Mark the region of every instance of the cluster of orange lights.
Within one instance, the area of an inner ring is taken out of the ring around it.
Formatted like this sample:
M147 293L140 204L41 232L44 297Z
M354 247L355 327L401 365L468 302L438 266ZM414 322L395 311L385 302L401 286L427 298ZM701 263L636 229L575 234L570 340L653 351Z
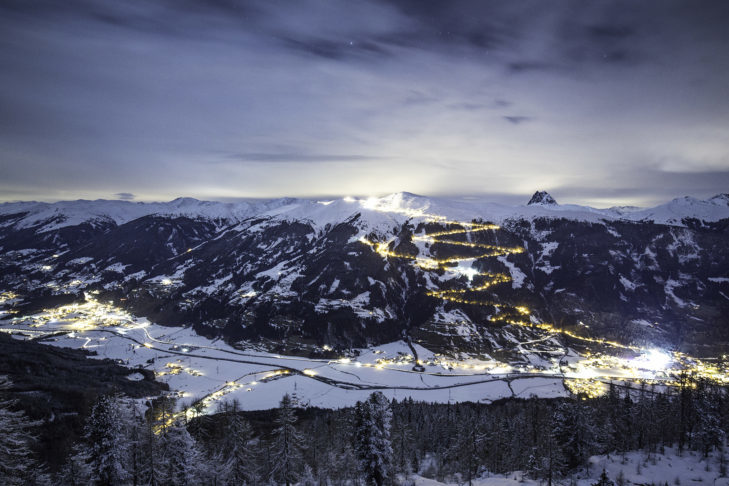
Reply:
M431 220L443 224L457 226L459 228L413 236L411 240L434 244L451 245L489 250L474 256L456 256L442 259L399 253L391 250L388 242L373 242L361 237L361 242L369 246L380 255L386 258L399 258L413 261L418 267L428 270L440 270L456 272L456 268L449 266L455 263L524 252L523 247L507 247L443 238L456 235L470 235L478 232L499 230L499 225L448 221L443 218ZM502 273L480 272L469 268L470 277L480 276L485 282L462 289L437 290L427 291L428 296L459 304L507 307L513 311L499 314L490 318L491 322L502 322L512 325L539 329L552 334L561 334L577 340L637 351L639 347L621 344L615 341L581 336L569 330L559 329L548 323L520 319L514 315L529 316L532 312L525 306L506 306L489 300L479 299L471 296L498 284L508 283L512 280L510 276Z
M499 230L499 225L491 224L473 223L439 220L439 223L458 226L460 228L413 236L411 240L434 244L449 245L482 249L487 251L471 256L456 256L438 259L431 257L398 253L390 249L390 245L386 242L372 242L364 238L359 241L369 246L380 255L386 258L397 258L415 261L415 265L426 270L433 270L458 271L449 266L463 262L525 252L522 247L506 247L481 243L448 239L443 237L458 235L470 235L478 232ZM510 282L512 277L502 273L480 272L469 268L469 274L472 278L476 276L483 278L485 282L463 289L428 291L426 295L455 303L477 305L497 305L493 302L467 297L473 294L484 291L495 285ZM516 308L518 313L525 315L530 313L527 308L521 306Z

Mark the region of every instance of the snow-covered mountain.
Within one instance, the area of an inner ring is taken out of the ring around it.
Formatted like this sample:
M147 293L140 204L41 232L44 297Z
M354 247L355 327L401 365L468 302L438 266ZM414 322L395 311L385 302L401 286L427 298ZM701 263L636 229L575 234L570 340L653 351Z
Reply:
M233 221L241 221L256 214L291 203L292 199L279 199L257 203L242 202L234 203L226 203L197 200L193 198L178 198L172 201L163 203L149 203L114 200L87 200L63 201L54 203L34 202L17 202L0 204L0 217L23 215L19 220L10 220L18 228L33 228L40 232L50 231L59 228L78 225L83 223L120 225L145 216L154 215L169 217L183 217L229 223Z
M689 197L678 198L653 208L619 207L600 209L577 205L559 205L551 195L543 191L537 191L525 206L511 206L490 202L485 198L462 198L426 197L404 192L377 198L347 198L325 201L285 198L254 202L227 203L197 200L193 198L178 198L170 202L156 203L133 202L117 200L80 200L51 203L39 202L13 202L0 204L0 218L18 228L34 228L42 232L87 222L112 223L120 225L145 216L183 217L229 223L240 222L255 216L307 220L319 226L343 221L360 211L379 223L389 221L383 214L394 216L394 220L428 214L435 214L452 219L484 218L501 223L506 220L548 217L584 221L608 220L649 221L659 224L684 225L683 219L694 219L710 223L729 218L729 194L720 194L706 200Z
M94 291L160 323L191 325L205 335L221 335L233 341L266 339L290 349L313 343L349 347L397 340L404 336L443 353L469 352L494 355L512 350L518 360L517 344L542 335L545 329L558 329L585 336L664 344L700 353L729 340L726 316L729 309L729 194L708 199L680 198L654 208L598 208L559 204L546 192L537 192L526 206L510 206L472 198L430 198L402 192L379 198L346 198L330 200L280 199L250 203L220 203L184 198L165 203L137 203L122 201L21 202L0 204L0 290L18 292L37 305Z

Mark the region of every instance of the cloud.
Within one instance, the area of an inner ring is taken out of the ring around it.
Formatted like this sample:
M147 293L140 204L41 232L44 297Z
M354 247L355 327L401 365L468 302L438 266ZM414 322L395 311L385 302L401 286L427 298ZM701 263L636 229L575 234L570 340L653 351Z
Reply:
M332 60L358 59L371 58L380 58L392 55L389 51L377 43L369 41L356 40L344 38L334 40L311 38L305 39L281 38L283 45L295 51Z
M526 116L525 116L503 116L503 118L507 121L512 124L517 125L530 121L534 118Z
M114 195L116 199L125 200L129 201L135 199L135 195L131 193L126 192L123 192L119 193L115 193Z
M530 195L545 179L553 187L620 189L630 187L633 195L666 195L655 167L677 174L691 172L697 177L669 180L672 192L713 190L727 164L728 143L723 128L729 125L729 57L729 2L705 1L699 9L689 0L585 2L527 0L516 2L389 0L346 2L317 1L151 0L147 2L43 1L0 1L0 151L0 199L105 197L122 187L134 193L136 199L194 197L267 197L411 190L423 194L505 192Z
M636 168L605 176L602 184L594 183L579 186L565 185L555 188L553 195L558 193L560 201L588 203L598 206L628 205L651 206L664 203L678 196L690 195L700 198L707 198L717 194L724 193L729 185L729 169L721 171L710 171L702 173L690 172L665 172L659 169ZM647 191L645 182L649 180L655 181Z
M292 153L254 153L240 153L230 154L229 158L237 160L250 162L295 163L330 162L359 162L384 159L383 157L353 154L314 154Z

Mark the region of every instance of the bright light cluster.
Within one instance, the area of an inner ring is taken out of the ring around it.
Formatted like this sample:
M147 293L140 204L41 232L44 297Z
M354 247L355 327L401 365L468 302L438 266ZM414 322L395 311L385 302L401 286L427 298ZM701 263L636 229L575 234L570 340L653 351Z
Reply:
M437 217L434 221L458 227L459 228L421 235L414 235L411 240L434 244L451 245L481 249L487 251L471 256L456 256L439 259L428 256L417 256L390 251L388 242L372 242L363 237L359 241L369 246L380 255L386 258L397 258L411 260L419 267L425 270L440 270L461 275L466 275L470 283L477 275L487 280L479 285L463 289L431 291L427 292L429 296L456 303L478 305L494 305L491 302L464 296L486 290L495 285L511 281L511 277L505 274L496 274L489 272L480 272L472 268L465 269L461 266L451 266L454 264L516 253L521 253L525 250L520 247L508 247L448 239L442 237L462 234L470 235L477 232L498 230L499 226L492 224L488 224L448 221L441 217Z
M666 370L672 362L672 358L669 354L657 349L649 349L633 362L637 368L653 371L659 371Z
M5 292L0 292L0 304L4 304L7 302L17 298L18 296L19 295L13 292L7 291Z
M564 382L567 389L574 395L580 395L586 398L596 398L605 394L608 388L607 385L598 380L588 379L565 379Z
M610 340L579 335L571 330L555 327L551 324L532 319L524 320L513 315L530 316L530 309L523 305L509 306L475 297L476 293L484 291L495 285L511 282L510 275L478 271L472 268L452 265L486 258L524 252L522 247L506 247L470 242L471 233L499 230L498 225L452 221L440 216L429 215L420 210L413 211L389 208L374 199L368 203L371 209L404 213L412 217L423 217L428 221L457 227L453 229L413 236L412 241L432 245L437 244L480 249L484 251L473 256L456 256L439 259L428 256L403 254L390 250L390 242L373 242L363 238L359 240L383 257L410 260L417 266L425 270L439 270L465 276L469 279L469 286L463 289L441 290L429 290L426 295L447 301L461 304L499 307L503 311L489 319L493 322L501 322L511 325L541 330L552 336L563 336L582 342L600 345L630 353L638 353L638 358L621 358L607 354L586 357L564 372L559 368L530 370L537 374L564 375L567 388L573 393L591 397L600 396L606 389L605 380L626 380L639 383L654 383L675 384L674 376L683 371L687 371L699 377L722 383L729 383L727 370L675 352L671 354L657 349L646 349ZM513 371L510 366L497 367L480 364L472 365L444 358L433 361L418 361L419 365L438 365L450 370L459 369L490 373ZM376 366L399 366L406 363L401 360L389 360L379 359ZM455 240L447 237L466 234L468 241ZM475 277L481 277L478 284L472 284Z

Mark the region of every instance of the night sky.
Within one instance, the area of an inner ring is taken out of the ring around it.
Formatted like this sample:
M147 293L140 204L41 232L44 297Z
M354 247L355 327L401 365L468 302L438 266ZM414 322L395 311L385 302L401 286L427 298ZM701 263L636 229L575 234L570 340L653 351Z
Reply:
M616 204L648 205L685 195L704 197L729 190L729 1L420 1L297 1L171 0L65 1L0 0L0 200L114 199L167 200L180 196L220 200L239 198L361 196L407 191L428 195L490 195L496 201L524 203L536 189L548 190L560 201L605 206Z

